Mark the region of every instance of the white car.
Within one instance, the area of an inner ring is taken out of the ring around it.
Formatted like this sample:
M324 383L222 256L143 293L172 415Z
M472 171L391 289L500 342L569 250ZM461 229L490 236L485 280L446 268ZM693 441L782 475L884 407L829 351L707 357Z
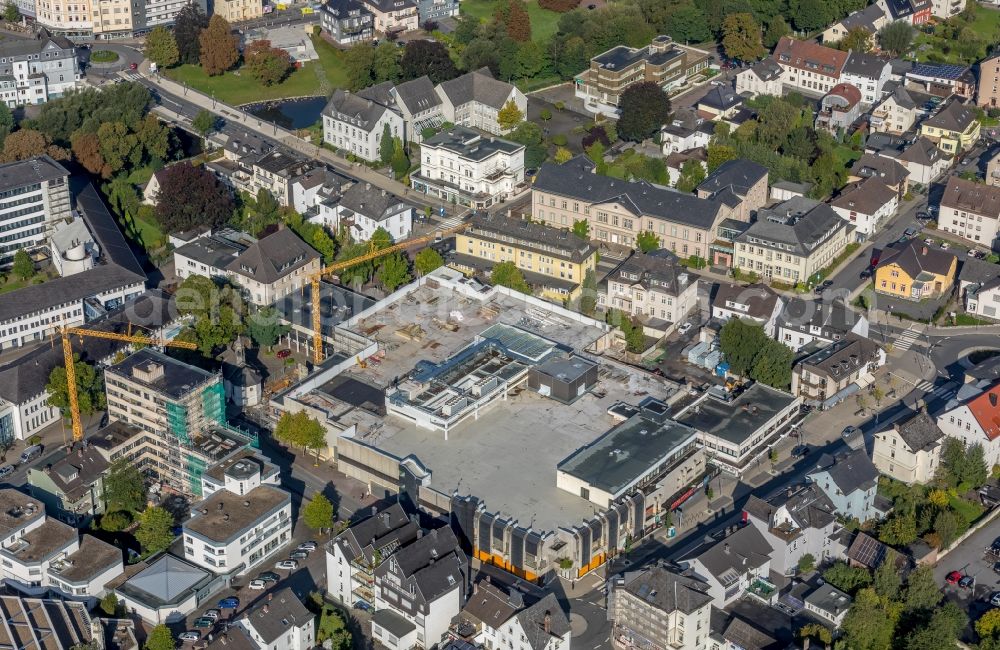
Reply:
M194 631L188 631L179 635L178 639L183 642L192 642L200 640L200 632Z
M317 543L313 541L308 541L302 543L298 545L297 550L307 551L308 552L315 551L317 547Z
M689 322L685 322L678 327L678 331L680 334L684 334L692 328L692 324Z
M267 584L265 581L258 579L254 579L248 584L249 589L254 590L264 590L267 588Z
M995 592L992 596L990 600L991 605L998 607L1000 607L1000 592Z
M202 614L202 618L207 618L213 620L218 620L220 614L219 610L215 609L209 609Z
M294 560L281 560L276 563L275 566L277 569L286 570L294 570L298 568L298 562Z

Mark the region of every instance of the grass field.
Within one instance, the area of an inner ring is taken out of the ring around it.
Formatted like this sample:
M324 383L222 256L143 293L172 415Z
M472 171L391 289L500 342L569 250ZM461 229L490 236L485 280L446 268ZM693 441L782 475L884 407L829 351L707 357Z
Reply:
M952 43L943 38L940 34L926 34L919 31L914 40L917 61L934 61L948 63L970 63L972 59L966 58L952 47ZM997 40L1000 29L1000 11L982 6L978 4L975 9L975 19L966 25L979 39L988 44L993 43ZM952 21L961 19L956 16Z
M319 56L318 60L305 63L302 67L293 71L282 83L269 87L257 83L252 77L237 70L213 77L206 75L200 66L184 65L166 70L165 74L173 80L187 85L228 104L238 105L296 97L323 95L328 97L335 89L346 86L347 81L342 62L343 53L315 35L312 40Z
M976 19L968 26L981 37L991 43L996 39L997 33L1000 28L1000 11L978 5L976 7Z
M537 0L526 0L525 4L530 18L532 29L532 40L539 42L547 39L557 31L557 24L561 14L539 7ZM492 18L495 7L495 0L463 0L460 5L461 12L477 17L482 21L486 21Z

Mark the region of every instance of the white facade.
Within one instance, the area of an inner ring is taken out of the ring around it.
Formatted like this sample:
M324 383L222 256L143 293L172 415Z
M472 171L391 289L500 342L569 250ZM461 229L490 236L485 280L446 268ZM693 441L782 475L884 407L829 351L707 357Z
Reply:
M687 568L691 569L694 575L708 584L708 593L712 598L714 606L720 609L724 608L739 598L751 585L758 577L767 580L770 570L770 559L765 557L763 563L744 563L739 571L734 570L724 582L716 577L702 562L700 558L696 557L686 561ZM736 554L735 550L723 551Z
M323 141L346 154L352 154L367 161L380 160L380 145L385 126L388 125L393 137L404 138L404 122L402 117L393 110L386 109L371 125L363 126L357 121L345 116L332 116L324 112L323 119Z
M981 286L970 285L965 292L965 311L980 317L995 320L1000 320L1000 283L995 281Z
M453 82L446 82L437 86L436 91L442 102L441 111L445 120L457 125L480 130L497 135L504 133L499 123L498 116L499 111L510 102L514 103L523 116L527 116L527 97L513 85L495 79L477 71L466 73L473 76L473 96L470 98L454 93L449 94L449 88ZM480 100L476 92L477 85L488 85L494 87L506 87L509 91L503 101L486 103ZM457 83L462 81L462 77L452 81Z
M891 78L891 65L886 61L883 66L878 72L877 76L873 74L872 76L851 72L846 69L842 72L840 79L841 83L848 83L853 85L861 91L862 97L861 102L864 109L872 106L881 100L885 85Z
M448 630L453 618L459 614L463 605L461 600L462 590L457 587L449 591L438 598L427 603L426 608L426 613L414 616L400 607L398 602L394 602L385 598L383 588L376 582L375 593L375 610L389 609L416 626L416 633L417 647L429 647L439 642Z
M916 106L902 105L898 102L896 94L890 94L873 108L871 124L872 130L896 134L901 134L912 128L916 120L917 112Z
M960 440L967 446L979 443L983 448L987 468L1000 464L1000 431L997 424L1000 413L1000 408L996 404L1000 399L1000 384L995 384L989 390L967 402L937 416L937 425L945 435Z
M34 52L24 52L20 50L8 53L0 46L0 75L14 80L12 86L4 88L3 99L10 108L23 105L40 104L61 96L80 85L82 77L75 47L67 40L50 38L37 41L38 49Z
M1000 215L994 214L978 214L970 210L949 206L942 201L939 207L938 224L939 229L959 236L971 242L991 249L1000 234ZM996 188L984 187L984 191Z
M0 263L9 264L15 252L20 249L29 249L46 243L46 231L55 220L70 218L71 214L69 183L69 173L58 163L47 156L42 156L26 160L0 165L0 172L4 179L0 192Z
M881 473L899 481L909 484L917 483L922 484L932 480L939 464L941 445L936 444L928 448L912 450L894 427L874 435L872 461Z
M853 205L848 201L835 201L831 203L832 209L847 222L855 226L855 235L859 241L864 241L872 237L880 230L880 226L886 222L896 211L898 207L898 195L894 192L888 190L885 194L886 201L873 210L869 207L862 207L858 205ZM860 187L857 191L861 193L866 191L866 187Z
M761 95L776 96L782 96L782 89L784 73L773 75L768 75L767 79L762 78L758 72L751 67L740 71L736 76L735 88L737 94L749 93L753 96Z
M634 316L654 318L677 324L694 310L698 302L698 280L684 273L678 279L679 292L675 293L656 284L646 287L639 281L632 283L623 282L621 277L609 278L607 285L607 292L598 295L598 304L607 308L620 309Z

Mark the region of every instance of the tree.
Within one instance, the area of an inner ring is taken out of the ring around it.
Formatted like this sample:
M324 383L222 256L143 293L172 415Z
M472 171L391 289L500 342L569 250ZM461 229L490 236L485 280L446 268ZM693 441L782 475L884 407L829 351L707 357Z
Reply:
M473 41L478 35L481 23L479 18L468 13L464 13L459 16L454 30L452 33L452 37L456 43L463 45L467 45Z
M155 209L156 219L165 232L179 232L198 226L218 227L228 221L233 212L233 200L229 190L218 181L214 174L203 167L197 167L185 162L168 166L159 174L160 182Z
M693 3L683 3L676 7L670 12L665 30L675 41L687 43L697 43L709 40L712 36L707 19L702 9Z
M707 159L708 173L712 173L724 163L730 160L736 159L738 156L737 152L730 146L715 144L710 144L707 149Z
M794 353L788 346L774 339L768 339L760 349L754 360L753 366L750 375L753 380L778 389L787 390L790 386Z
M203 139L210 133L216 129L218 122L218 117L213 113L206 109L202 109L195 117L192 121L192 127L200 134Z
M331 650L350 650L353 646L352 636L346 625L343 617L338 610L331 605L324 604L321 596L318 600L322 610L316 632L316 642L325 647L325 640L331 640Z
M915 541L918 536L916 528L916 519L914 511L902 512L898 511L883 523L879 530L879 540L892 546L905 546Z
M403 254L399 253L393 253L383 258L376 275L385 290L390 293L400 286L409 282L413 279L409 269L409 262Z
M670 121L671 103L665 91L656 82L640 82L630 86L621 94L619 103L620 117L617 126L619 136L624 139L638 142L650 137Z
M321 532L329 529L333 527L334 519L334 508L332 503L323 493L317 493L313 497L303 508L302 515L304 521L309 528Z
M889 548L882 562L875 571L872 585L876 593L881 597L889 601L897 601L900 595L902 584L902 580L898 571L896 563L896 552Z
M645 348L645 337L642 324L636 319L621 311L616 311L611 314L613 324L617 324L618 328L622 331L626 346L626 351L637 354L643 352Z
M281 336L285 335L290 329L288 325L283 323L276 309L269 306L261 309L247 319L247 330L251 338L258 346L267 348L269 350L277 343Z
M506 28L507 34L510 38L519 43L524 43L531 40L531 22L525 6L522 0L507 0L499 5L494 17L498 23L502 23Z
M574 221L572 228L573 233L582 239L589 240L589 222L585 219Z
M383 166L387 165L391 162L394 152L394 143L389 124L386 122L380 140L379 151L380 161Z
M904 597L904 606L907 611L928 611L936 607L942 598L941 589L934 577L932 568L928 566L920 566L908 575Z
M393 173L393 179L401 180L405 177L410 168L410 162L407 156L401 139L397 137L393 137L393 155L390 161L390 166Z
M24 248L17 250L14 255L12 273L23 281L27 281L35 275L35 265L30 255Z
M706 176L705 170L700 161L693 159L689 159L683 163L675 186L679 191L689 193L694 191L701 182L705 180Z
M325 431L321 423L304 412L294 413L284 412L274 430L274 435L276 439L287 444L304 448L319 449L325 440Z
M97 372L92 364L80 361L79 355L74 353L74 366L77 390L77 396L78 408L81 414L88 415L104 408L105 404L105 395L102 376ZM69 407L67 376L65 367L60 365L53 368L49 375L49 379L46 388L48 395L47 404L61 410L64 415L68 415Z
M827 0L797 0L796 6L793 9L791 17L796 29L809 32L821 29L833 21L830 4Z
M862 588L856 596L854 603L846 616L842 625L842 629L848 641L848 647L854 650L888 650L892 644L895 622L888 614L884 607L883 602L872 588Z
M873 46L873 37L871 33L863 27L858 26L850 28L845 36L837 44L838 48L844 51L850 51L864 53L869 52Z
M244 49L244 66L257 81L265 86L271 86L279 83L285 78L292 68L292 62L289 53L284 49L272 47L270 40L255 40Z
M585 274L581 287L581 291L579 301L579 308L580 312L586 315L593 315L596 309L597 301L597 286L595 274L593 269L588 269Z
M776 15L768 21L763 37L763 46L769 50L774 48L782 37L791 33L791 29L785 19L780 15Z
M814 637L829 647L832 642L832 634L827 626L817 623L812 623L804 626L799 630L799 637L808 641L809 637ZM808 650L808 643L802 646Z
M144 646L144 650L174 650L176 643L169 628L164 624L160 624L153 627L148 635Z
M740 61L751 62L760 59L767 51L763 48L761 29L751 13L733 13L726 16L723 22L723 29L722 46L727 56Z
M643 231L636 236L636 244L642 253L648 253L656 250L660 248L660 239L651 231Z
M414 260L414 266L420 275L425 275L444 265L444 260L438 251L428 246L417 253Z
M948 547L959 535L961 531L961 524L956 514L951 510L941 510L934 519L933 530L937 535L939 542L938 548L941 549Z
M509 100L497 113L497 118L500 128L505 131L509 131L515 128L524 119L524 115L513 100Z
M850 594L857 592L858 590L871 584L872 578L868 570L861 567L852 567L842 561L838 560L825 570L822 575L824 580L837 588Z
M175 521L173 515L164 508L157 506L147 508L140 516L138 529L136 529L135 536L147 556L167 549L175 538L174 531Z
M374 49L373 60L373 68L374 81L379 84L386 81L395 83L399 81L401 75L400 56L401 56L400 49L395 43L385 40Z
M407 43L401 62L401 74L403 80L413 80L426 74L435 85L457 77L458 71L449 54L447 47L441 41L415 40Z
M720 348L727 363L729 363L731 372L739 376L749 376L757 354L769 339L764 332L762 327L748 323L738 318L731 318L723 326L719 336Z
M131 512L136 512L146 505L146 489L143 477L137 466L133 464L123 457L114 461L108 469L103 482L103 496L107 511L123 510Z
M119 602L117 596L113 591L109 591L100 601L100 609L107 617L113 617L117 614Z
M375 50L366 42L359 42L347 49L342 60L342 66L345 72L347 80L347 87L352 91L359 91L373 84L373 77L375 57Z
M913 37L913 29L908 22L900 21L895 21L881 28L878 33L878 40L880 48L898 57L903 55L909 51Z
M212 76L218 75L232 68L239 61L238 39L232 32L230 24L221 15L215 14L209 19L208 26L199 34L200 52L200 61L203 69L207 75Z
M797 567L800 574L810 573L815 567L815 558L811 553L806 553L800 557Z
M153 114L148 114L134 131L140 145L148 158L154 161L162 161L168 158L174 143L173 137L169 127L164 124Z
M177 41L173 33L162 26L157 26L147 35L144 52L145 56L160 68L167 68L176 65L180 59Z
M491 273L490 280L492 284L507 287L525 294L532 294L531 287L527 284L521 271L513 262L505 261L495 265Z
M68 160L70 156L69 152L62 148L51 144L50 137L36 130L23 128L6 136L3 143L3 148L0 154L0 162L12 162L24 160L47 154L57 160Z
M961 636L961 632L967 624L968 619L964 612L954 603L950 601L933 612L925 625L917 628L906 637L902 646L910 650L938 650L955 645L955 641Z
M131 167L141 164L143 156L143 150L137 135L131 132L127 125L121 122L103 123L97 131L101 156L114 174L127 166Z
M557 147L553 157L554 162L561 165L569 161L574 157L571 151L564 147Z
M982 638L995 638L1000 636L1000 608L994 608L984 613L975 624L975 629L978 635Z
M11 23L15 23L20 21L21 17L20 13L16 5L11 2L5 4L3 16L6 22Z
M120 532L130 526L133 520L132 516L127 511L118 510L105 513L100 517L100 529L109 532Z
M201 11L196 3L188 3L177 15L173 32L179 55L179 62L186 64L198 64L200 59L200 33L207 27L209 22L207 16Z

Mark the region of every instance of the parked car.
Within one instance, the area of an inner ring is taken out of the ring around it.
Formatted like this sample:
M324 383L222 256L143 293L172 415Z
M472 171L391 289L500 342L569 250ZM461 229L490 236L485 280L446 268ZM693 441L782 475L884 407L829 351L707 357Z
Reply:
M985 551L994 555L1000 555L1000 536L994 540L990 547L989 546Z
M239 599L235 597L228 597L220 600L217 605L219 609L237 609L240 603Z
M864 269L859 275L859 279L863 280L867 280L871 278L872 274L871 270L869 269Z
M40 456L43 450L43 445L33 445L26 448L21 455L19 461L22 464L29 462Z
M211 628L215 626L216 621L210 618L204 617L198 617L193 623L194 628Z
M276 357L280 359L284 359L289 357L291 353L291 349L281 349L276 353Z
M297 550L311 551L309 552L316 550L318 544L314 541L308 541L302 543L298 545Z
M302 550L296 550L289 553L289 559L294 560L307 559L309 554L308 551Z
M803 457L807 456L810 452L810 448L806 445L798 445L792 449L791 455L794 457Z
M183 642L191 642L198 641L201 636L200 632L196 631L187 631L182 633L178 637L178 639Z
M250 590L266 590L268 583L263 580L255 579L251 580L248 586Z
M215 609L210 609L202 614L202 617L218 621L220 614L219 610Z
M281 578L277 573L269 571L265 571L258 575L256 579L259 580L266 582L264 583L276 582Z
M911 227L907 227L904 232L904 236L908 238L908 239L913 237L919 232L917 228Z
M916 218L919 220L923 221L930 220L931 216L928 212L924 211L921 211L916 214Z
M5 478L14 472L14 467L10 465L5 465L0 468L0 479Z
M946 575L946 582L953 585L958 584L962 578L962 574L958 571L952 571Z
M678 331L680 334L684 334L692 328L692 324L689 322L684 322L678 327Z
M992 606L1000 607L1000 591L993 593L989 601Z
M370 605L364 601L360 600L354 604L354 608L363 611L368 611L372 609Z
M860 429L855 426L851 425L844 428L842 432L842 437L846 439L847 438L851 437L860 432Z
M278 561L275 565L276 568L282 570L294 570L298 568L298 562L294 560L289 559L287 560L282 560Z
M959 580L958 585L963 588L970 588L974 585L975 579L971 576L965 575Z
M950 248L950 244L946 241L942 241L942 242L940 246L942 250L947 250Z

